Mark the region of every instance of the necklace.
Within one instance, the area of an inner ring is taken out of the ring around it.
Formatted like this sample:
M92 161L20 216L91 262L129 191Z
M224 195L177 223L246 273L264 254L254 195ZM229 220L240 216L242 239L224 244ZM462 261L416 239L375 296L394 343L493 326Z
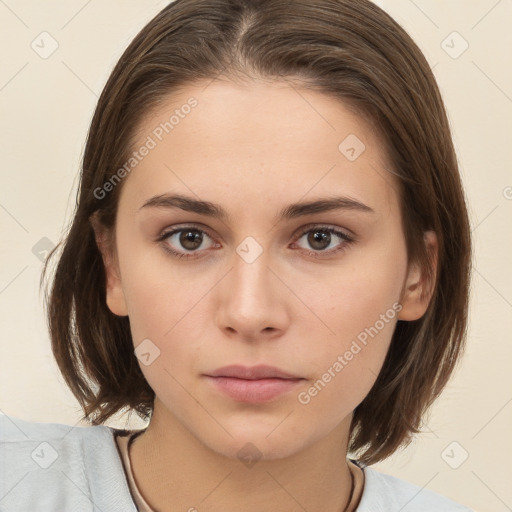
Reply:
M340 512L346 512L348 511L352 501L354 493L355 487L355 481L353 472L350 467L349 465L348 467L351 478L351 488L347 503L343 510Z
M352 470L349 465L347 465L350 474L351 480L351 488L347 502L347 503L341 512L348 512L348 511L353 499L355 488L355 481L354 474ZM128 440L127 446L128 456L129 461L129 453L131 445L135 438L139 435L143 433L143 431L139 431L131 435ZM132 471L131 464L129 464L129 470L131 479L133 479L133 475ZM148 510L151 510L147 504L148 503L144 503ZM139 490L137 490L138 495L143 499L141 495ZM132 483L136 486L134 479Z

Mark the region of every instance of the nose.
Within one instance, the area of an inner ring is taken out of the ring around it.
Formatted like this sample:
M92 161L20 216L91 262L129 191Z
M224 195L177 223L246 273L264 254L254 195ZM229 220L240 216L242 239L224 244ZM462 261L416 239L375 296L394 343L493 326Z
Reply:
M273 339L282 335L286 330L290 321L290 313L289 308L290 294L283 282L278 276L278 271L270 267L275 267L264 252L255 261L247 262L235 252L232 267L217 289L217 313L216 317L218 326L227 336L247 341L256 341L260 339Z

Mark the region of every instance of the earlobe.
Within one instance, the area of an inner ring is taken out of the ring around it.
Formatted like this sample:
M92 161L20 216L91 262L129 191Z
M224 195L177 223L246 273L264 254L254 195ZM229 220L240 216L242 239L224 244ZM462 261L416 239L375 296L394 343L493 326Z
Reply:
M117 256L112 235L108 229L100 222L95 212L90 218L91 225L93 229L97 246L101 254L105 270L106 280L106 303L111 312L118 316L127 316L127 309L123 291Z
M402 293L401 303L402 308L398 316L399 320L411 321L420 319L425 313L432 298L435 286L437 272L438 252L438 246L437 237L434 231L427 231L424 235L424 239L429 257L431 268L430 276L428 270L421 267L419 263L414 263L410 265Z

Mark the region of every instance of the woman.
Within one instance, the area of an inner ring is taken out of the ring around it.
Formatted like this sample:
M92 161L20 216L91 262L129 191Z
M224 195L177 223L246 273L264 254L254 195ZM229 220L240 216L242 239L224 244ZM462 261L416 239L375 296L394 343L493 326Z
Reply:
M2 418L5 503L14 509L61 510L336 511L469 510L439 495L367 467L389 456L418 432L422 416L443 389L463 349L466 326L471 250L467 211L445 109L434 78L423 55L404 30L383 11L368 1L178 0L161 11L135 38L116 65L98 102L85 149L78 202L70 230L63 242L47 303L53 351L64 377L94 427L74 428ZM143 431L121 431L103 425L114 413L131 408L150 423Z

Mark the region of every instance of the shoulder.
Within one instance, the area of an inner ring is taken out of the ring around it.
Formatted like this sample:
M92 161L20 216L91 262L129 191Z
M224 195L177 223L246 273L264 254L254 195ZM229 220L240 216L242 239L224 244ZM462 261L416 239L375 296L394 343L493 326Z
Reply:
M360 503L357 512L430 512L434 510L438 512L473 512L468 508L459 504L435 492L373 469L365 466L364 470L365 478L365 485Z
M117 511L135 511L136 509L131 499L122 464L113 436L114 430L105 426L78 427L63 424L30 422L0 414L0 497L2 497L2 510L36 510L40 511L69 510L93 511L98 509Z

